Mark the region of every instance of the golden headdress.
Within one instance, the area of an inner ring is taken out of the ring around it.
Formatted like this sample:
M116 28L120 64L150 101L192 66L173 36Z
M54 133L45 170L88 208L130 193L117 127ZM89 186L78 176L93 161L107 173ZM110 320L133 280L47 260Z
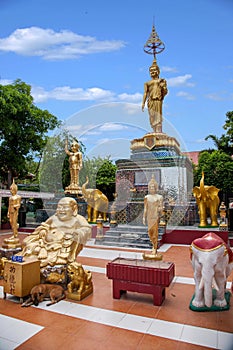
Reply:
M13 177L13 181L10 187L11 192L13 190L15 190L17 193L18 188L16 184L15 183L14 179Z
M152 185L154 185L157 191L158 187L158 184L156 180L155 179L154 174L152 174L152 177L148 184L148 188L149 187Z
M156 59L154 59L152 64L149 68L150 71L152 67L153 69L155 67L159 75L160 73L160 69L157 63Z

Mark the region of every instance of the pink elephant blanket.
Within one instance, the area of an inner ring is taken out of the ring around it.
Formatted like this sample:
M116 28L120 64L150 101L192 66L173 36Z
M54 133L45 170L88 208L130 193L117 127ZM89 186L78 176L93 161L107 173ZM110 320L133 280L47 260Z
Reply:
M198 248L196 249L208 251L214 250L223 245L225 246L226 250L226 254L228 254L229 258L229 263L233 262L233 253L230 247L225 243L223 239L216 234L212 232L209 232L202 237L196 239L192 242L191 247L192 248L192 246ZM191 250L192 253L192 249Z

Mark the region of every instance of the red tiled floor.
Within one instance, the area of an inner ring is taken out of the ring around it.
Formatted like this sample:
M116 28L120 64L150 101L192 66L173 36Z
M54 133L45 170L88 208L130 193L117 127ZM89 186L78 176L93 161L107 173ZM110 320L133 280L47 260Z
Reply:
M176 340L167 339L159 337L154 338L156 337L149 335L144 335L142 340L137 348L137 350L184 350L201 350L208 349L210 348L195 345L187 343L180 342L174 341Z
M127 349L148 350L153 349L192 350L207 349L209 348L173 340L136 332L113 327L51 312L35 308L22 308L20 305L9 300L0 299L0 312L5 315L19 319L45 327L45 328L17 348L18 350L63 349L112 349ZM178 323L228 332L233 332L233 306L229 311L219 312L194 312L189 309L189 304L194 291L194 285L183 284L179 283L173 283L166 290L166 298L164 302L161 306L154 306L152 295L133 293L126 293L118 300L112 298L112 281L107 278L105 274L102 273L92 272L94 289L94 293L80 302L72 301L73 302L104 309ZM193 277L193 272L189 256L189 247L183 246L173 246L167 252L163 254L165 261L171 261L175 263L175 267L176 275L184 277ZM103 251L103 259L90 258L84 257L78 257L78 261L85 265L100 267L106 267L108 260L104 258L104 249ZM0 245L2 241L7 235L0 235ZM228 280L233 280L233 272ZM25 235L20 234L21 240ZM4 282L0 280L0 286Z

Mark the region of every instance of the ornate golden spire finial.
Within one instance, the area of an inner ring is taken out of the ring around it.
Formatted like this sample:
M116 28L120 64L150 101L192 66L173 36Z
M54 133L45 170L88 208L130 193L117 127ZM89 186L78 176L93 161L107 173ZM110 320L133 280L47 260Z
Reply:
M153 54L155 62L156 60L156 54L158 54L162 52L165 48L165 46L156 33L154 24L153 23L152 30L152 31L149 38L144 46L144 52L146 52L148 54Z

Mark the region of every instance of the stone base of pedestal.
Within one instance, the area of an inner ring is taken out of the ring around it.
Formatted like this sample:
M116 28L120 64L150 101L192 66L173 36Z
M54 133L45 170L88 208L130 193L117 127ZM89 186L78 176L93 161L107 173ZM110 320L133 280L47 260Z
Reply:
M6 248L0 247L0 258L4 257L8 259L9 260L11 260L12 256L13 256L18 253L21 253L19 252L23 249L21 247L13 248Z
M41 283L56 283L61 285L65 287L67 284L68 279L67 274L67 266L65 265L56 265L54 266L48 266L42 269L41 270Z

